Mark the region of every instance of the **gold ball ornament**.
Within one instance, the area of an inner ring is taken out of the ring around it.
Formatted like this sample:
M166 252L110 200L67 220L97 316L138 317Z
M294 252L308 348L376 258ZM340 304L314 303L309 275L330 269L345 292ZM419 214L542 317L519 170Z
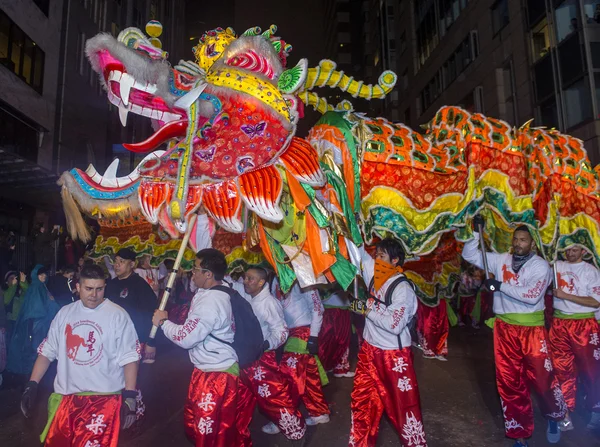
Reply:
M153 37L149 40L152 45L157 48L162 49L162 44L161 40L155 37Z
M150 20L146 25L145 30L148 36L155 38L159 37L162 33L163 31L163 27L161 23L159 21L155 20Z

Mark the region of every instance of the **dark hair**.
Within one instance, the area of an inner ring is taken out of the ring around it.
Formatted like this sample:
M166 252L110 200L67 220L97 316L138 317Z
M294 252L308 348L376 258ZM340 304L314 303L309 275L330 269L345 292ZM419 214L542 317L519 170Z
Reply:
M209 248L198 251L196 258L201 260L200 266L204 269L212 272L216 281L222 281L226 273L227 269L227 263L224 254L218 250L213 248Z
M400 242L392 238L387 238L382 240L377 244L377 248L381 249L388 254L390 258L390 262L396 258L399 260L398 265L401 266L404 264L405 258L405 252Z
M248 271L252 270L256 272L261 280L263 280L267 285L268 281L268 274L266 270L264 268L256 266L252 266L247 269L247 271Z
M37 274L38 276L44 274L48 274L49 272L49 270L45 267L40 267L37 272Z
M75 273L76 270L75 270L74 266L70 265L66 265L68 266L64 266L61 268L61 272L64 274Z
M529 228L525 225L520 225L514 230L513 234L517 232L518 231L520 231L528 233L531 238L533 239L533 237L530 232Z
M105 274L101 267L97 265L93 264L94 265L85 265L81 270L80 275L80 281L84 279L100 279L105 280L106 278Z

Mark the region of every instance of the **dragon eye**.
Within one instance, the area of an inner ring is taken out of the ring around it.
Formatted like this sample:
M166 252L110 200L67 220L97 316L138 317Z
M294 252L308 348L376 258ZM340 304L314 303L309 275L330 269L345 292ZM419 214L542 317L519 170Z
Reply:
M209 45L206 48L206 52L208 57L213 57L219 54L219 52L215 51L215 45L214 43Z

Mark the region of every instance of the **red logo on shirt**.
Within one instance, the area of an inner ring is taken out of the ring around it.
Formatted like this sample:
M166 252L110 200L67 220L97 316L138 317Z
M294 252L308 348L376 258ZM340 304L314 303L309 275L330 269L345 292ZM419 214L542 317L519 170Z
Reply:
M516 274L508 270L507 266L506 264L502 266L503 277L503 281L501 281L510 285L513 280L515 284L518 283L518 274Z
M566 292L573 293L575 289L574 279L572 277L568 280L570 281L565 280L563 275L560 274L562 273L558 273L558 288L559 288Z
M103 346L96 337L102 334L102 329L94 322L87 320L81 320L72 325L67 323L65 330L67 357L76 364L85 366L94 365L102 358Z
M127 298L128 294L128 288L124 288L121 292L120 294L120 298L123 299Z

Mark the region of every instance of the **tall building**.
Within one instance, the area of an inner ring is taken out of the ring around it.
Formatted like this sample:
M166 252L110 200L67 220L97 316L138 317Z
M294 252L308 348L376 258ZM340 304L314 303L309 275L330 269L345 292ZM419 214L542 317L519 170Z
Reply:
M364 0L365 10L370 19L364 22L370 37L366 52L365 67L374 66L377 73L386 64L398 74L397 99L390 97L382 111L389 119L405 122L415 129L430 120L440 107L447 104L459 105L470 111L499 118L517 126L535 117L534 125L553 127L582 139L594 164L600 161L600 90L595 84L600 82L600 0Z
M125 27L136 26L142 29L151 18L162 22L165 31L160 38L173 63L178 62L186 45L184 31L185 1L176 0L0 0L0 228L17 231L24 244L36 221L60 223L63 218L57 179L62 172L73 167L85 168L93 162L102 172L115 156L122 160L120 173L132 171L137 159L122 148L121 143L144 140L152 132L149 121L131 114L128 128L121 127L117 109L109 104L96 73L92 71L85 54L85 41L100 32L108 32L115 36Z

